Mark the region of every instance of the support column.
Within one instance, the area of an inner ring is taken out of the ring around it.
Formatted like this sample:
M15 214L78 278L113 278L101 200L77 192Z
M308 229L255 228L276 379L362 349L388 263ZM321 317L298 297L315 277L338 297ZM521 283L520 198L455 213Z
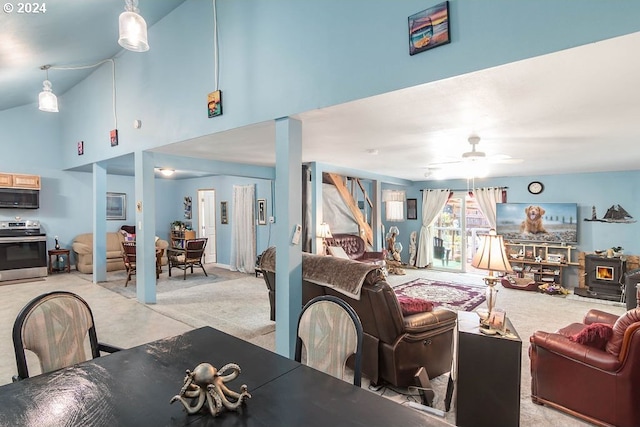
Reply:
M93 217L93 283L103 282L106 281L106 199L107 177L106 168L103 163L98 162L93 164L93 204L94 208Z
M147 152L135 152L135 180L136 232L136 282L137 298L139 302L147 304L156 303L156 267L155 244L155 189L154 160L153 153Z
M302 294L301 290L302 282L302 256L301 243L293 244L292 239L297 226L301 227L302 221L302 190L301 186L302 170L302 127L300 121L286 117L276 120L276 164L275 197L278 215L275 224L276 270L276 352L291 359L294 355L298 316L301 310Z
M323 196L322 192L323 188L322 177L323 173L323 169L318 162L312 162L310 166L311 168L311 179L312 185L311 206L312 240L313 243L312 248L312 253L316 254L321 253L322 248L322 239L316 237L317 235L318 226L323 222Z

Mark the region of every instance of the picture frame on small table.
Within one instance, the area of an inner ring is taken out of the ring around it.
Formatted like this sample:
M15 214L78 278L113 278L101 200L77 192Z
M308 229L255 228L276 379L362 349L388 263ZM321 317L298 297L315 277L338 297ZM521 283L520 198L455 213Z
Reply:
M506 333L506 312L502 309L494 308L489 315L488 321L490 328L495 330L498 334L503 335Z

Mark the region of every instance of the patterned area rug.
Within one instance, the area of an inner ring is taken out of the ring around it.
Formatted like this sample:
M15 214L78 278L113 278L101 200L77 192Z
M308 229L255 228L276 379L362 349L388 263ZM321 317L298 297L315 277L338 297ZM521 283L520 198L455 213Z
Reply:
M396 295L401 296L417 298L433 302L434 306L446 308L456 311L460 310L465 311L471 311L485 301L485 289L483 288L449 282L444 282L425 279L416 279L409 282L399 285L393 287Z

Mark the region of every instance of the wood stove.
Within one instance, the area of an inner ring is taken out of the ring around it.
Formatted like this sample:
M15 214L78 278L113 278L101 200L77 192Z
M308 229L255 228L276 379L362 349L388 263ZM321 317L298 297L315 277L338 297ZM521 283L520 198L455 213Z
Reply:
M587 288L579 288L574 291L578 295L595 298L614 301L622 301L622 295L624 287L624 277L626 270L626 261L621 257L615 257L609 258L597 255L585 255L585 284Z

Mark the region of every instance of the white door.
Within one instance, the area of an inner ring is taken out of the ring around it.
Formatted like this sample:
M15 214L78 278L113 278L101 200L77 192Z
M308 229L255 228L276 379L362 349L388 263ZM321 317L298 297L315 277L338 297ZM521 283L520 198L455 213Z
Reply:
M204 237L208 238L205 253L205 263L212 263L217 262L216 245L216 215L215 190L198 190L198 210L199 214L198 237Z

